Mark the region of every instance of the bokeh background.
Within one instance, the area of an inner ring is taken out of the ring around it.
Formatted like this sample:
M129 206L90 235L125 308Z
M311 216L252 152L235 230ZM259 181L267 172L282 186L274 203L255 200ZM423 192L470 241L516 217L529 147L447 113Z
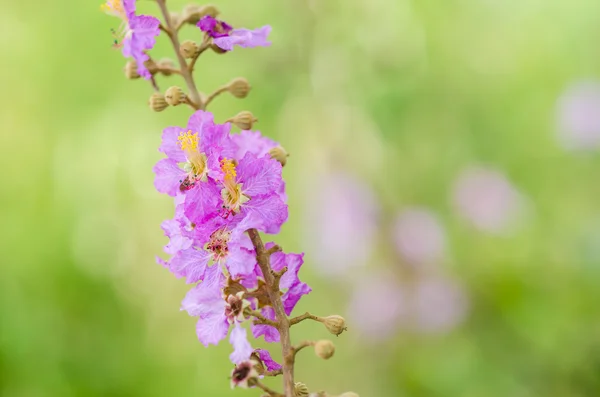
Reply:
M291 154L283 173L288 182L290 217L277 241L287 250L306 253L301 277L315 289L297 306L297 313L340 314L347 318L349 331L336 339L336 356L324 362L308 351L301 355L296 376L313 390L354 391L363 396L567 397L600 395L600 73L600 3L592 0L257 0L249 2L218 0L222 17L236 26L273 25L272 47L202 55L196 74L200 89L208 93L236 76L245 76L254 87L248 100L220 97L211 109L221 122L242 110L251 110L259 119L258 130L279 141ZM172 216L172 200L154 191L152 165L161 157L157 150L162 127L183 124L191 112L182 106L153 114L146 105L152 88L143 80L127 81L123 74L124 58L110 46L117 20L102 14L96 1L1 3L1 163L0 394L7 397L68 396L205 396L260 395L257 391L229 390L229 343L206 349L195 339L195 320L178 308L188 287L154 262L166 241L159 222ZM293 330L294 341L328 336L319 324L305 322ZM162 36L153 54L155 58L174 56ZM160 89L183 83L175 77L159 77ZM157 7L150 1L139 1L139 10L157 15ZM191 26L182 31L183 38L201 38ZM187 2L168 0L171 10L180 10Z

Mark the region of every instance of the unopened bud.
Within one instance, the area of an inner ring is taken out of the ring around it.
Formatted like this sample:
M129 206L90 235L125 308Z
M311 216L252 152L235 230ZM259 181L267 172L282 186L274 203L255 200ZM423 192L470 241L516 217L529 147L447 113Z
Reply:
M308 388L305 384L300 382L296 382L294 385L294 397L308 397L310 393Z
M152 110L156 112L160 112L167 108L169 106L165 99L165 97L160 93L153 93L149 100L149 106Z
M289 157L289 155L282 146L278 146L269 150L269 153L272 159L274 159L279 162L282 166L285 166L287 162L287 157Z
M245 98L248 94L251 88L249 82L244 78L239 77L233 80L228 84L227 88L230 93L237 98Z
M149 72L150 73L153 75L158 72L158 67L156 63L151 59L148 59L148 60L144 62L144 65Z
M181 88L176 86L171 86L165 93L165 98L167 103L172 106L176 106L185 103L186 96L182 89Z
M334 355L335 351L335 347L333 343L331 341L327 340L318 340L314 345L314 349L317 356L321 358L326 360L330 358Z
M199 48L199 47L194 41L190 40L186 40L180 45L180 49L179 50L181 55L185 58L192 58L196 56L198 52Z
M175 67L174 61L170 59L166 58L163 58L156 63L157 67L161 70L161 73L166 76L170 76L172 73L172 71Z
M140 76L137 71L137 62L133 60L129 60L126 64L124 68L125 75L127 79L136 79L140 77Z
M170 15L170 19L171 23L173 26L177 26L179 23L181 16L178 12L171 12Z
M325 326L330 333L337 336L347 329L345 323L345 319L338 315L332 315L322 319L322 321Z
M253 124L258 121L251 112L247 111L242 111L232 118L227 121L231 122L242 130L248 130L252 129Z
M219 54L223 54L227 52L228 51L224 50L215 44L213 42L210 46L211 50L216 53Z
M182 16L183 20L187 23L196 25L203 16L209 15L215 18L219 13L218 9L212 5L198 6L200 5L188 5L183 9Z

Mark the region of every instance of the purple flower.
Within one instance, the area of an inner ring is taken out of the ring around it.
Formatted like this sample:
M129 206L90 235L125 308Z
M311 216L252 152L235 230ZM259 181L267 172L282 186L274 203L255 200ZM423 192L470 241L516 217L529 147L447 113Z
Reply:
M246 330L236 323L231 333L230 338L230 342L234 349L233 353L230 356L230 360L235 364L239 364L244 361L248 360L253 352L253 349L247 339L247 335Z
M216 19L208 15L202 18L197 24L198 27L213 39L214 44L226 51L231 51L235 45L246 48L261 46L268 46L271 44L267 39L272 27L267 25L254 30L242 29L234 29L226 23Z
M220 190L211 188L204 191L197 190L190 192L186 197L186 215L196 223L199 230L214 230L225 225L232 229L234 225L244 224L245 229L254 228L267 233L278 233L281 226L287 219L288 213L288 207L282 200L279 194L282 182L281 171L281 166L278 162L267 157L258 158L249 152L236 164L234 160L225 159L221 160L223 176L220 186ZM212 212L207 213L208 205L203 205L200 209L196 203L207 202L212 206ZM220 203L215 207L214 202Z
M160 32L159 27L160 23L159 20L151 16L141 15L135 15L135 0L108 0L101 7L102 11L110 15L118 17L123 21L119 32L115 32L115 47L122 48L123 55L128 58L131 57L136 61L138 69L138 74L149 80L151 75L144 64L149 58L145 51L152 49Z
M222 178L222 173L219 161L221 156L233 155L236 146L229 139L230 124L221 125L215 124L211 113L199 110L190 117L187 128L173 127L167 127L163 132L161 145L158 149L168 157L159 161L153 169L156 175L155 180L155 186L159 192L175 196L178 192L185 193L211 178L217 180ZM183 169L179 167L178 163L184 163Z
M278 330L274 327L268 325L264 325L260 324L256 325L253 324L252 329L253 337L258 338L264 335L265 341L271 343L276 343L280 341L280 336ZM261 314L266 318L275 321L276 317L273 307L268 306L261 309Z
M566 149L585 150L594 149L600 147L600 81L595 81L582 81L571 85L559 99L557 103L557 119L559 139Z
M306 206L305 226L307 246L313 250L309 253L317 265L315 269L326 275L347 275L349 270L366 264L369 260L377 238L378 218L379 207L376 196L368 185L350 175L341 172L323 175L310 183L311 187L305 200Z
M268 350L262 349L257 349L253 351L258 355L258 356L261 361L265 366L268 372L269 371L276 371L281 369L282 367L280 364L273 360Z
M435 214L423 208L412 208L405 210L396 217L392 230L392 234L397 252L402 257L408 262L414 264L429 264L439 260L443 257L445 246L445 234L443 228Z
M232 141L236 144L237 148L234 158L237 160L241 160L247 153L251 153L258 157L262 157L268 154L270 149L278 146L278 143L266 137L262 136L259 131L242 130L239 134L235 134L231 136Z
M463 171L459 176L454 186L453 203L459 214L470 221L474 226L481 230L494 233L501 233L508 230L518 222L524 213L525 205L525 199L503 174L496 170L478 167L472 167Z

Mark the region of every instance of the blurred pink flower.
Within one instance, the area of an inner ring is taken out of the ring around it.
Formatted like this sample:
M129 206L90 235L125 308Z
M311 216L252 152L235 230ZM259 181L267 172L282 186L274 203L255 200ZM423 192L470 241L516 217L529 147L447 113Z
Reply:
M370 187L348 174L342 173L334 173L321 176L314 184L306 201L305 233L309 255L316 264L315 268L320 272L326 275L338 275L343 274L350 268L364 266L369 261L375 242L377 229L378 207L377 199Z
M423 332L445 332L449 331L462 322L466 317L468 310L468 300L462 288L448 279L437 278L435 279L426 279L418 281L414 288L411 299L412 318L417 329Z
M477 228L487 232L498 233L504 232L516 223L519 217L523 215L524 203L523 197L504 175L498 171L492 169L476 167L471 167L462 172L455 183L453 195L453 204L460 215L467 219Z
M385 274L367 276L356 284L351 297L348 309L349 324L369 342L382 342L396 334L401 320L406 314L408 309L401 285L395 281L393 276Z
M558 135L559 139L565 148L570 149L594 149L600 146L600 81L590 81L577 82L571 85L558 100L557 105L557 111Z
M415 207L407 209L397 215L392 230L392 237L398 254L408 262L414 264L425 264L434 262L440 260L444 254L446 239L443 227L435 214L424 208Z

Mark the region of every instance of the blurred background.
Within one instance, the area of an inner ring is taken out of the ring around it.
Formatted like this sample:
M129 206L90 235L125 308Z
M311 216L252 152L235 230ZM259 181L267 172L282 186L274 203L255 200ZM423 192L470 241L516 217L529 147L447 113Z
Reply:
M221 96L211 108L220 122L243 110L251 110L260 120L256 128L282 144L291 154L283 173L288 183L290 219L276 239L287 251L307 253L301 276L314 290L298 304L296 313L339 314L347 318L349 331L336 339L336 356L325 362L308 351L301 355L295 376L312 390L355 391L361 396L466 397L600 396L600 75L600 3L592 0L258 0L250 2L218 0L221 17L237 27L273 26L271 48L237 49L228 55L203 54L195 76L201 90L208 93L235 77L245 76L254 88L247 100ZM178 309L188 287L154 262L166 241L159 223L173 216L172 200L154 191L152 166L162 156L157 151L162 127L183 124L191 112L182 106L153 114L146 105L152 87L144 80L126 81L120 52L112 49L111 28L118 28L118 21L99 12L100 1L2 3L0 128L2 144L0 322L0 392L2 396L201 396L260 395L257 391L229 390L229 343L205 349L195 337L195 319ZM293 329L293 340L328 337L320 324L304 322ZM168 42L161 36L152 56L174 58ZM160 89L183 84L177 77L158 77ZM158 15L153 1L139 1L139 11ZM186 26L181 37L201 40L198 30ZM168 0L170 10L181 10L187 1Z

